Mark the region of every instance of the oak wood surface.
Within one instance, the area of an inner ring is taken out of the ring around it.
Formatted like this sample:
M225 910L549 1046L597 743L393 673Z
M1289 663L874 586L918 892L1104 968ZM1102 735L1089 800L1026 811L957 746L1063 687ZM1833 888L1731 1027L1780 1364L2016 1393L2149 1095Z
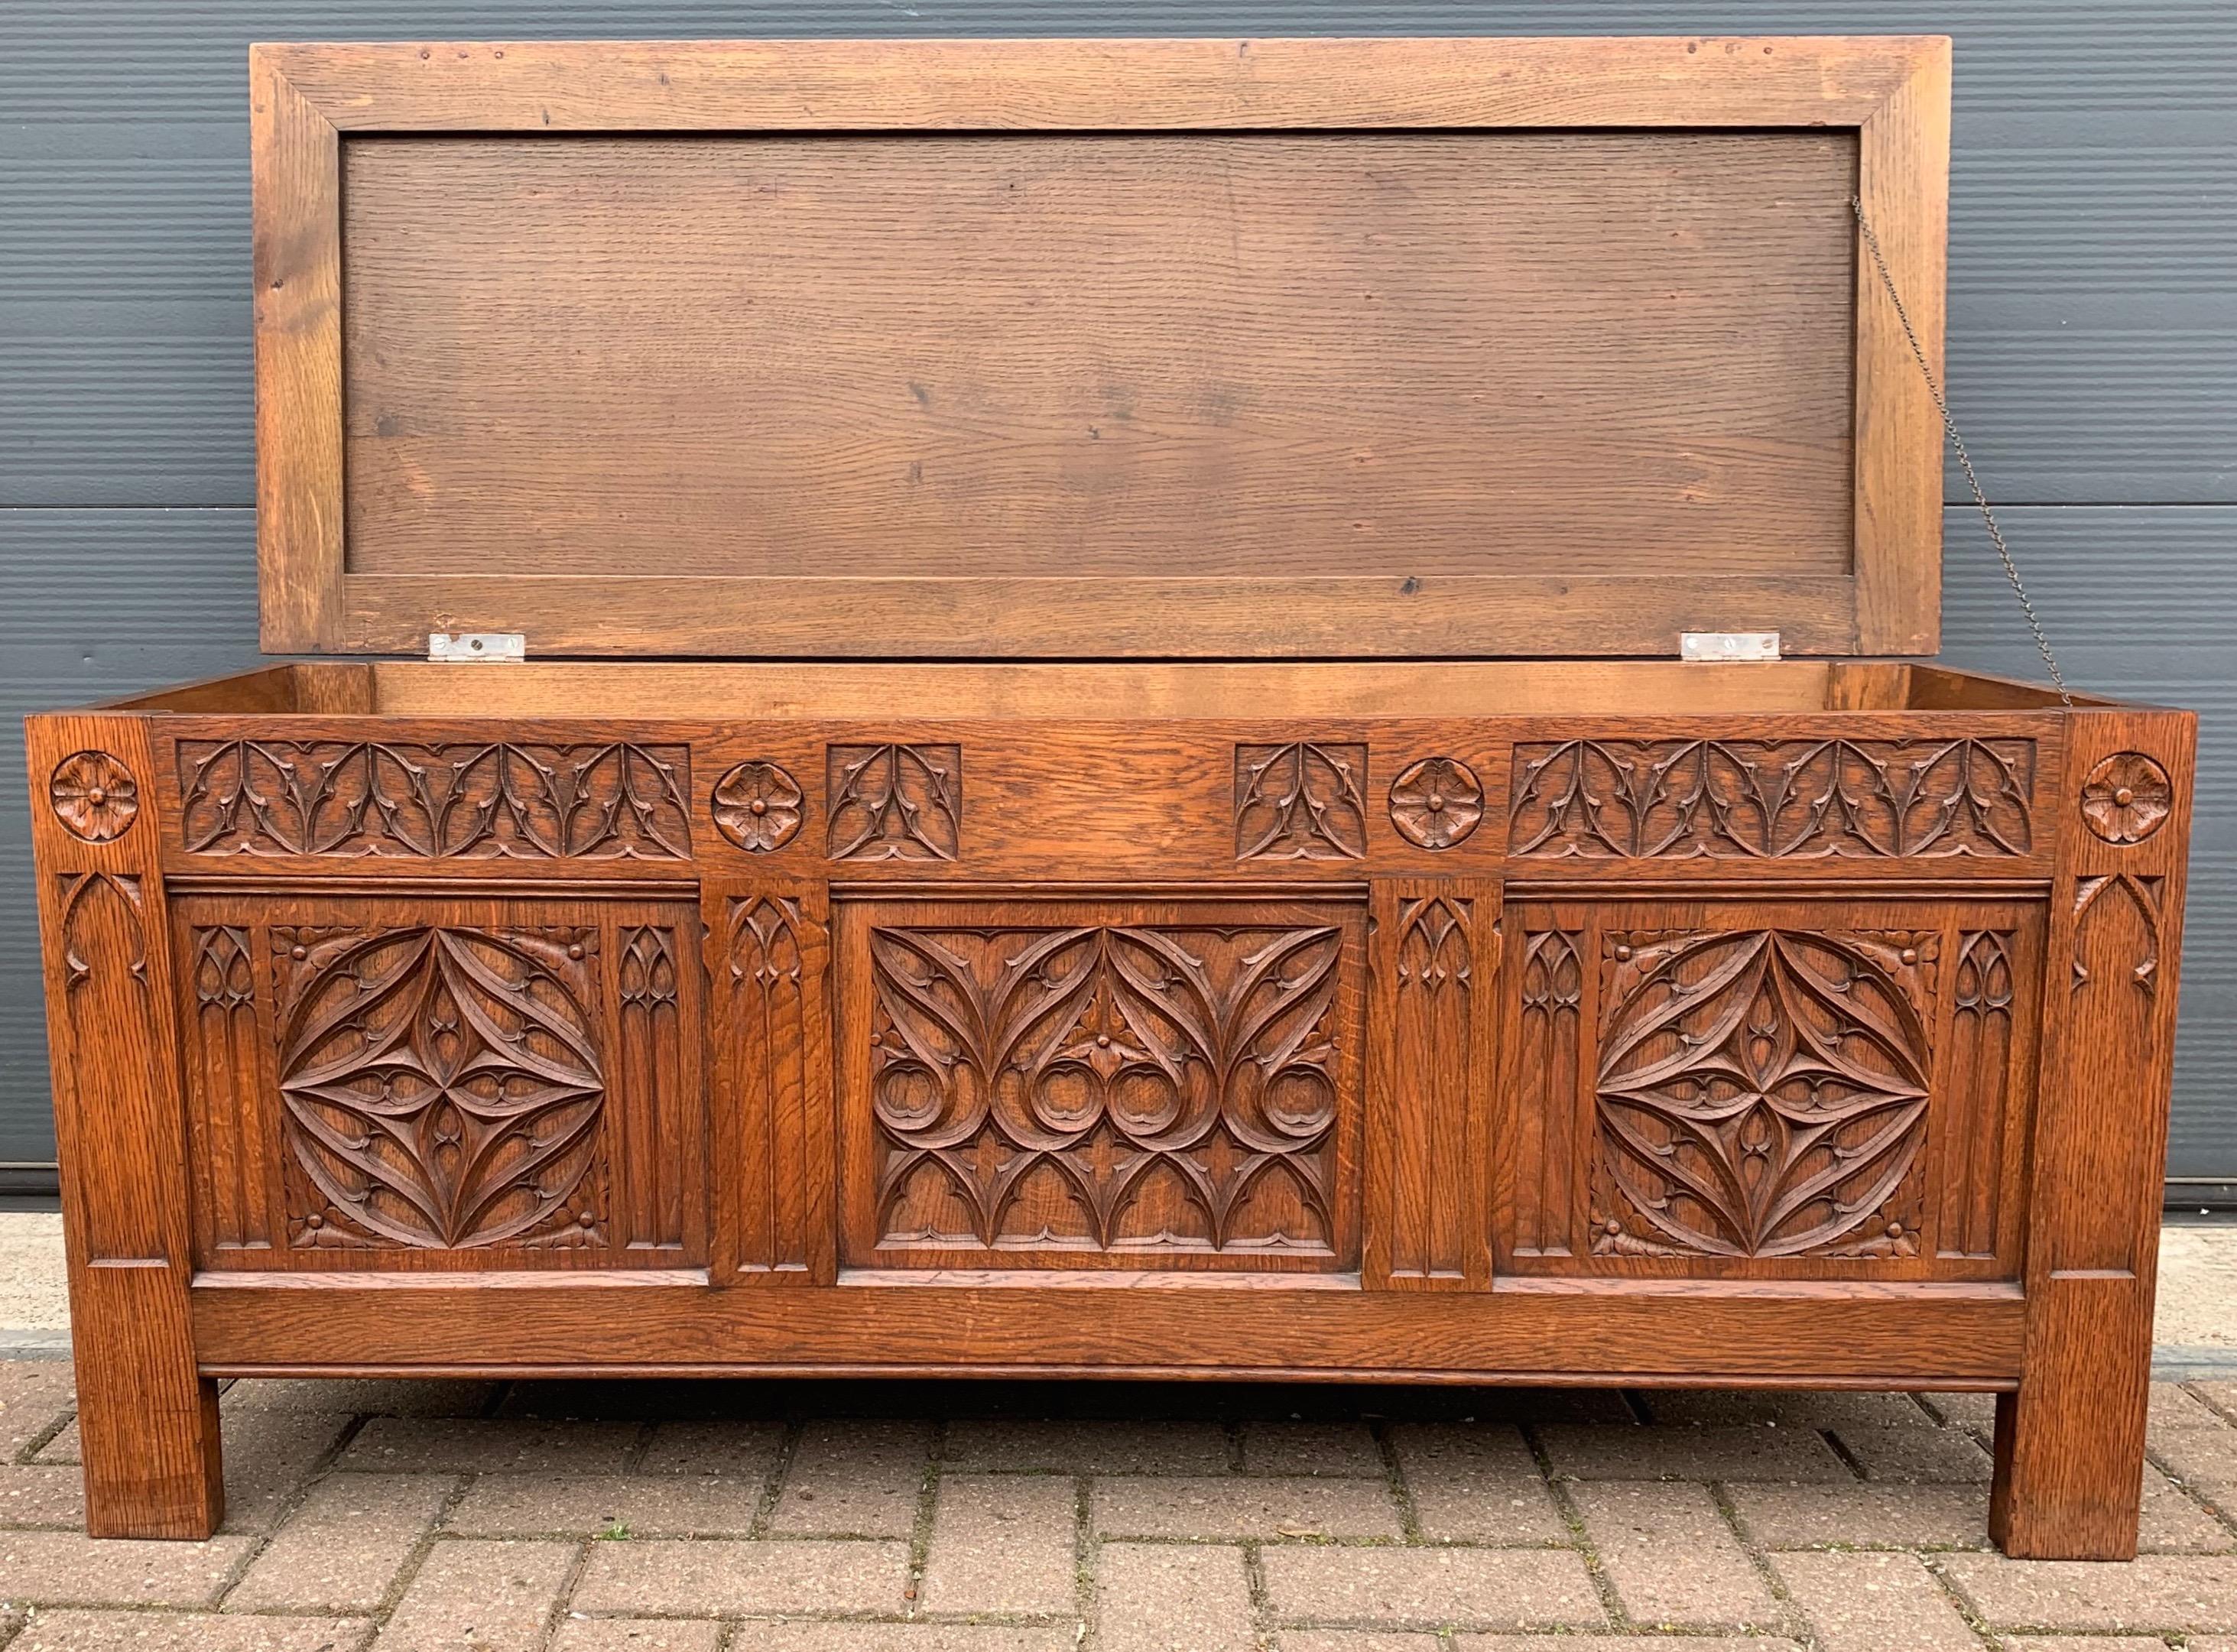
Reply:
M259 48L257 152L267 648L400 652L433 629L525 630L544 653L652 655L1669 655L1682 629L1778 629L1795 655L1932 648L1939 438L1913 364L1858 278L1848 197L1863 193L1929 351L1938 350L1948 43L1944 41L1039 42Z
M361 576L847 576L863 580L1412 577L1844 575L1850 560L1852 141L1838 135L1492 133L1415 135L608 139L365 138L343 148L348 567ZM832 642L889 652L896 640L847 628Z

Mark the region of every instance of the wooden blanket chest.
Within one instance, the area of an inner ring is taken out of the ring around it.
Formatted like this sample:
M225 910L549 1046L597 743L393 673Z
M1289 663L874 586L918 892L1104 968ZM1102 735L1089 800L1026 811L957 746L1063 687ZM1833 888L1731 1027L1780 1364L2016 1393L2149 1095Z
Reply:
M1943 38L292 45L252 53L259 532L264 648L302 661L28 725L90 1530L198 1537L221 1518L215 1380L241 1374L1026 1373L1994 1391L1996 1537L2013 1555L2120 1557L2135 1550L2192 768L2193 719L1938 668L1941 352L1950 53Z

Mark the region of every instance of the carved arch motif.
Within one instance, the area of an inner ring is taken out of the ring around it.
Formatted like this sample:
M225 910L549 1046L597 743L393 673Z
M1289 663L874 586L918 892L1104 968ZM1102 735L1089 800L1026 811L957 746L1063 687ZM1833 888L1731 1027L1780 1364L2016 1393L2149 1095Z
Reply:
M1367 852L1365 793L1369 750L1365 745L1299 741L1276 745L1239 745L1236 747L1234 783L1235 856L1236 860L1362 859Z

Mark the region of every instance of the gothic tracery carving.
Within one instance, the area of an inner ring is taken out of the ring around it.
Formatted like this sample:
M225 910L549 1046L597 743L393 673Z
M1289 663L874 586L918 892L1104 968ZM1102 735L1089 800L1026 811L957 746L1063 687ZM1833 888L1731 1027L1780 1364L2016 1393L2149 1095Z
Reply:
M1340 1078L1334 1016L1344 932L1336 926L1220 928L1093 925L1049 929L874 930L868 942L876 1009L870 1038L878 1227L881 1244L1089 1250L1329 1253L1335 1241Z
M2031 852L2034 740L1960 738L1937 740L1574 740L1516 746L1510 852L1528 857L1759 858L1845 856L2015 856Z

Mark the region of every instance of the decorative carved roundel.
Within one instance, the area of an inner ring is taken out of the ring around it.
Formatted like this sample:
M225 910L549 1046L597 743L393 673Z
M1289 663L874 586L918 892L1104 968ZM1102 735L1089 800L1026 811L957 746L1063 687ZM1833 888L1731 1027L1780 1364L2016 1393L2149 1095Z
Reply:
M1404 769L1393 782L1389 800L1393 826L1409 841L1422 848L1440 851L1457 845L1475 832L1482 817L1482 788L1473 769L1458 759L1440 756L1420 760Z
M763 852L781 848L797 834L804 816L804 797L793 775L773 761L752 760L733 767L717 783L712 795L712 813L716 826L729 841L749 852Z
M105 752L87 749L63 759L52 773L49 787L50 804L63 826L78 839L90 842L106 842L121 837L132 825L140 809L136 780L122 763Z
M2173 787L2166 770L2152 758L2140 753L2122 752L2106 758L2094 767L2084 782L2081 796L2082 813L2089 829L2104 841L2118 845L2137 844L2155 834L2164 825L2172 810Z

